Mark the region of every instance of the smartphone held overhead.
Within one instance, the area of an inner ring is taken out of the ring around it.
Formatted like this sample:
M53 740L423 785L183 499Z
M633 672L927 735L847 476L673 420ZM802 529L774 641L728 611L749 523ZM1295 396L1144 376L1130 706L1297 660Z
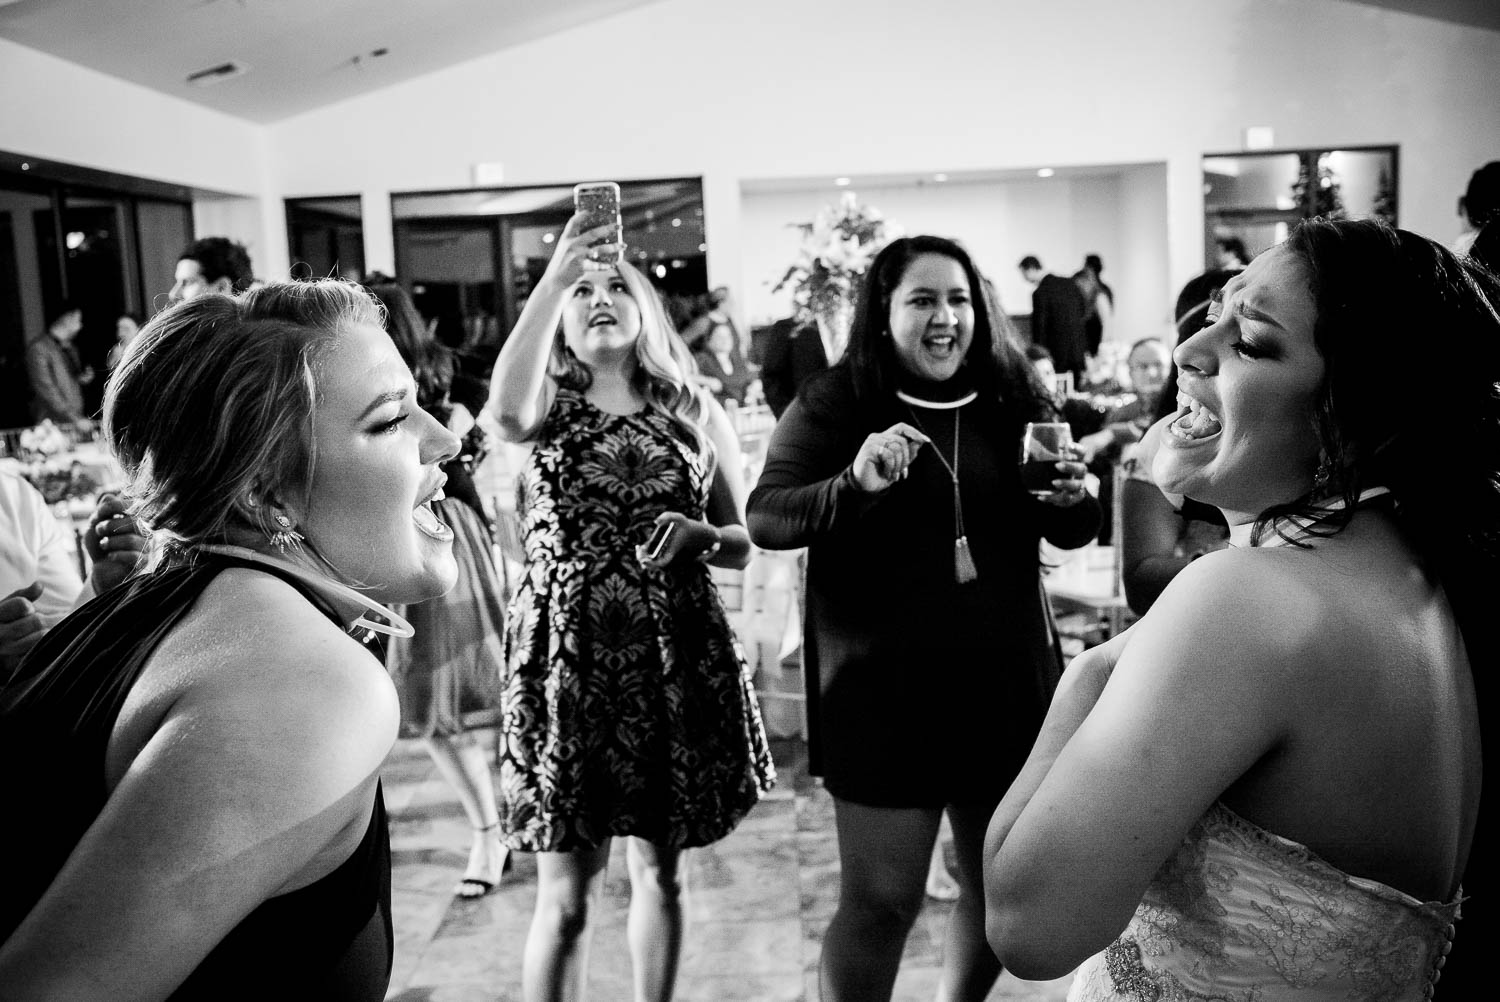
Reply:
M597 271L616 267L623 258L624 244L619 185L614 182L589 182L576 185L573 190L575 211L583 216L582 229L586 230L608 225L612 227L611 236L591 246L584 266Z

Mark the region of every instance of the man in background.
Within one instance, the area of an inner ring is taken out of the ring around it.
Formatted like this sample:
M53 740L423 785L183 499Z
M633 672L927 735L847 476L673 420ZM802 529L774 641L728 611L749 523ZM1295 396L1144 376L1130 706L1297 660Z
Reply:
M1081 385L1086 365L1086 323L1087 307L1082 293L1072 280L1045 272L1039 259L1031 254L1019 261L1019 268L1024 279L1034 287L1031 323L1032 341L1049 350L1057 372L1073 372L1075 385Z
M828 354L816 325L800 323L794 318L785 318L775 322L764 336L760 374L765 398L775 417L780 418L796 396L798 389L806 380L829 367Z
M170 301L174 304L186 301L208 292L231 294L245 291L254 279L250 257L244 246L224 237L206 237L195 241L183 251L179 258L174 275L175 282L169 294Z
M64 304L49 324L47 330L28 343L26 350L26 363L32 391L33 417L37 422L48 420L60 425L78 425L88 423L82 387L93 379L93 371L82 366L74 341L82 326L82 310L74 304Z
M1249 260L1249 255L1243 240L1234 236L1224 236L1215 240L1216 262L1216 267L1221 270L1241 270L1248 266Z
M1465 193L1458 199L1459 214L1464 224L1464 229L1451 248L1460 255L1468 254L1479 233L1487 224L1500 219L1500 161L1491 161L1474 172Z

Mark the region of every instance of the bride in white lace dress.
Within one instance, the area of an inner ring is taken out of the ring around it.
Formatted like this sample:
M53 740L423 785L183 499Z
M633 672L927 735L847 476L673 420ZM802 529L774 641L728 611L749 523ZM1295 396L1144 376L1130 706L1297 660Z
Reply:
M1394 1002L1431 997L1454 938L1469 856L1480 821L1481 737L1475 677L1496 664L1491 626L1500 580L1500 401L1500 284L1427 239L1370 222L1308 223L1225 286L1204 327L1177 347L1181 410L1153 429L1157 485L1220 507L1232 528L1234 546L1191 563L1136 626L1070 665L1029 761L993 817L986 847L987 933L1003 963L1021 978L1056 978L1078 968L1069 999L1264 1002L1361 999ZM1454 365L1440 374L1412 369L1411 338L1439 334ZM1488 937L1457 923L1458 952L1482 950Z

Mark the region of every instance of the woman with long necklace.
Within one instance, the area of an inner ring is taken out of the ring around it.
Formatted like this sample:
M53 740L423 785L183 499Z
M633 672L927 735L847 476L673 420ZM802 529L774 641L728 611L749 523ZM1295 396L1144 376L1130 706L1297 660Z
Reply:
M1052 495L1040 500L1023 487L1017 465L1025 422L1054 419L1054 409L1025 359L1004 334L1004 316L988 301L969 254L950 239L921 236L894 241L875 257L859 298L846 358L805 387L778 425L761 478L748 504L750 537L766 549L809 547L805 657L813 770L834 797L841 867L840 904L824 938L820 978L823 1000L889 999L906 936L921 907L933 840L945 811L952 824L961 893L949 926L940 999L983 999L1001 971L984 938L981 846L989 816L1020 768L1042 721L1057 666L1039 583L1038 540L1074 548L1094 538L1099 506L1084 489L1082 464L1060 461Z

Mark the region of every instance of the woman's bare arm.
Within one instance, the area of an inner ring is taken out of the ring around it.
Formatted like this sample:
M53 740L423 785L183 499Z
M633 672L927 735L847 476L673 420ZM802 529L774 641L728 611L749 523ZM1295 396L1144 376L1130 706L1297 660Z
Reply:
M198 655L147 668L189 678L121 771L109 799L41 900L0 950L0 984L5 998L89 1000L147 1000L167 997L227 934L263 901L324 877L354 850L367 827L379 767L393 741L398 713L389 680L369 655L293 592L273 607L281 615L246 646L231 626L221 644L201 646ZM121 726L131 728L128 702ZM265 587L291 589L275 580Z

